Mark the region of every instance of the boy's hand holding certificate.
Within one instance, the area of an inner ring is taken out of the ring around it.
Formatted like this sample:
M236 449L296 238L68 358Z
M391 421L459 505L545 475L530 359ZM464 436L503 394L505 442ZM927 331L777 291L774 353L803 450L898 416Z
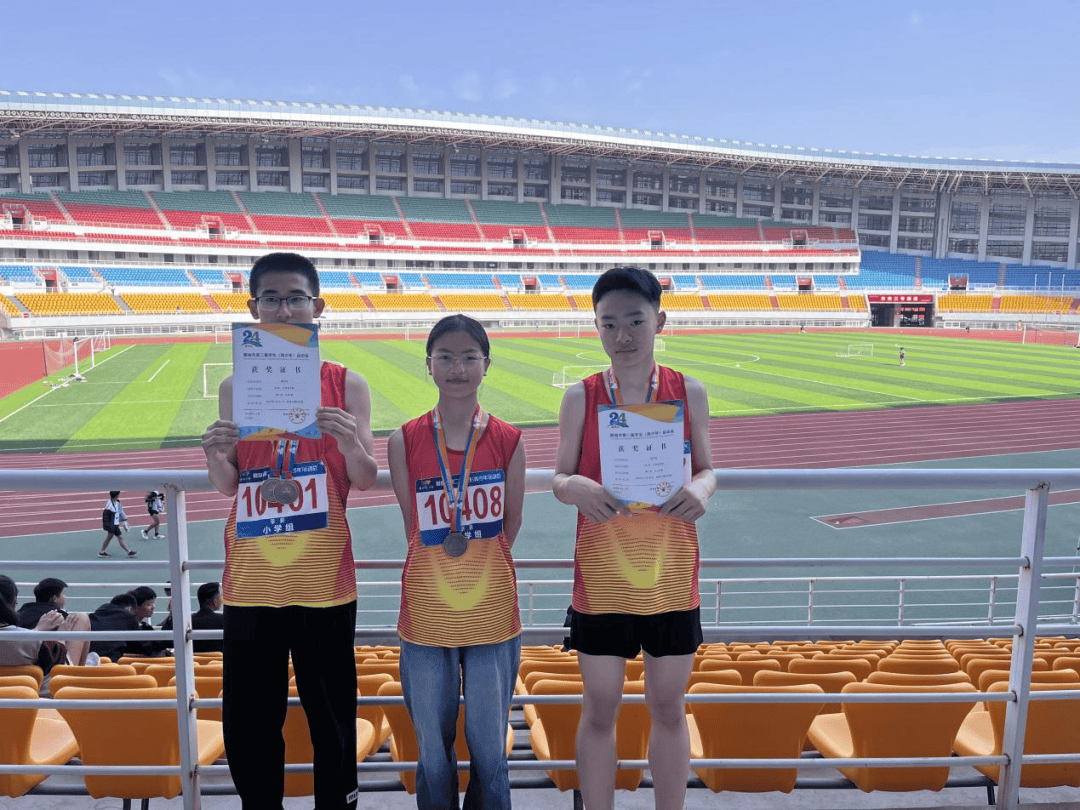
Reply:
M316 412L321 403L321 364L318 345L318 324L268 324L236 323L232 327L233 363L233 421L240 425L240 440L288 437L320 438L321 433L316 424Z
M598 409L601 474L604 487L633 511L660 507L684 485L686 478L683 431L683 402L655 402L639 405L601 405Z

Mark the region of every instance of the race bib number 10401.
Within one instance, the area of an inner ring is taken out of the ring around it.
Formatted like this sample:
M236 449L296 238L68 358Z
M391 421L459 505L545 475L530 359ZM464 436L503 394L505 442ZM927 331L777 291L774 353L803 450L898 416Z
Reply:
M237 506L236 535L239 540L322 529L328 526L327 474L323 462L309 462L294 465L290 475L300 486L300 497L293 504L269 503L263 498L260 488L262 483L273 475L273 471L268 468L241 472Z

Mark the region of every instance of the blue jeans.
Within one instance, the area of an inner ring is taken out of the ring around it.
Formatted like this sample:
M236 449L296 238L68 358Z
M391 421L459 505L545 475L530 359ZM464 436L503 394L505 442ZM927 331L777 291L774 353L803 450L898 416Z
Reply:
M454 747L459 709L459 698L463 690L465 701L465 733L469 751L470 775L463 806L465 810L511 810L510 790L505 748L509 710L518 671L521 645L520 636L501 643L460 647L433 647L401 641L400 670L404 699L414 725L419 749L416 795L418 810L459 810L457 760Z

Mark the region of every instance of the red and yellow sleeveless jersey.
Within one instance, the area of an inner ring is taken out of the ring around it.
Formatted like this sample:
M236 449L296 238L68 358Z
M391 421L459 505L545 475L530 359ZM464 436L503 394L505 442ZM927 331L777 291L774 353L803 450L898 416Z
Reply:
M578 512L572 608L586 614L615 613L646 615L694 609L700 605L698 582L699 550L695 523L647 511L628 516L621 515L602 523L594 523ZM613 404L603 373L583 379L586 399L578 473L602 484L597 406ZM689 441L692 432L683 374L660 365L656 402L684 402L684 441Z
M344 459L333 437L325 433L320 440L298 439L292 465L294 478L302 484L300 500L292 505L268 504L262 499L258 485L268 477L277 475L278 442L267 440L238 442L239 491L224 530L225 564L222 580L223 597L225 605L280 607L291 606L330 607L356 600L356 582L351 537L346 517L346 504L351 484ZM345 367L326 362L321 365L321 402L323 406L345 408Z
M506 472L522 431L490 415L476 448L463 505L461 530L469 539L466 553L457 558L446 555L442 544L450 530L451 506L443 488L433 431L433 412L429 412L402 426L413 510L408 536L408 549L402 577L402 594L398 628L401 638L415 644L449 647L499 643L521 634L514 566L510 548L502 527ZM448 450L448 472L454 476L456 489L464 452Z

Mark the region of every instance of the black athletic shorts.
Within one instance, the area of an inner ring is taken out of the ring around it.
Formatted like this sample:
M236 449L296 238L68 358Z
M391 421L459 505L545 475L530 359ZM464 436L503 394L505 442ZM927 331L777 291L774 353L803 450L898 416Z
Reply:
M699 607L686 611L676 611L651 615L623 614L619 613L589 614L572 611L570 627L570 648L589 655L606 655L633 659L642 650L654 657L694 654L703 640Z

